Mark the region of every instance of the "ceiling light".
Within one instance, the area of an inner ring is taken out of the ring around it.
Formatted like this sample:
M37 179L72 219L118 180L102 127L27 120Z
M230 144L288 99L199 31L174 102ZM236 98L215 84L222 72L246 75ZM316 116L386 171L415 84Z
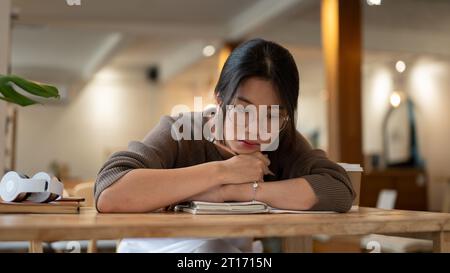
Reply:
M397 92L393 92L390 97L390 102L393 107L396 108L400 105L401 101L401 97L399 93Z
M214 55L216 50L214 46L210 45L208 45L203 48L202 52L205 57L209 57L213 55Z
M396 62L395 67L397 71L397 72L402 73L406 70L406 65L404 61L399 60L399 61Z

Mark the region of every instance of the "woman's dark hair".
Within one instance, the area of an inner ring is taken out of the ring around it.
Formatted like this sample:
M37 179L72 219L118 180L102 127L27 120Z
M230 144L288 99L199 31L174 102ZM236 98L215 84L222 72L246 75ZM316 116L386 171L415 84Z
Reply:
M289 116L288 132L295 130L295 114L299 93L299 75L297 67L293 57L288 50L276 43L257 38L243 43L233 50L223 66L218 82L215 89L215 94L221 102L222 110L226 114L226 106L232 104L234 98L239 85L248 78L255 77L267 80L273 84L279 95L281 102L286 109Z

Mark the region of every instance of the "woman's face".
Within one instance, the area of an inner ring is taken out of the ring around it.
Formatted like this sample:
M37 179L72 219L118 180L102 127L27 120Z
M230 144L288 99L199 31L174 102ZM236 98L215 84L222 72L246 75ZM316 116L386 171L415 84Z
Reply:
M260 78L253 77L242 82L236 92L236 95L233 104L240 107L255 106L257 110L263 107L267 107L267 114L271 116L270 105L279 105L279 115L286 115L286 111L281 104L279 96L275 88L271 82ZM256 137L250 137L249 130L249 126L245 126L245 129L241 129L244 134L238 134L236 119L233 123L233 118L227 113L228 116L224 119L225 123L224 130L226 145L232 149L236 153L241 154L252 153L257 151L261 151L261 144L270 143L270 139L261 140L261 137L258 129ZM256 118L256 126L260 126L258 120ZM227 132L234 132L231 137Z

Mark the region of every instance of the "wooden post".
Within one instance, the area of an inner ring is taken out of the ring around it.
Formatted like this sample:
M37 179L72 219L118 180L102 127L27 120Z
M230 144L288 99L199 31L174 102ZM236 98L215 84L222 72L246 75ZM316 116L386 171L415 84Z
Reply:
M442 231L434 234L433 235L433 252L438 253L450 253L450 232L448 231Z
M362 53L361 14L361 2L358 0L322 0L321 15L321 20L323 51L325 63L326 79L326 83L329 100L328 123L329 133L328 131L329 138L328 149L330 158L336 161L351 163L363 163L362 149L361 84L361 58Z
M32 240L34 241L30 241L30 245L29 252L32 253L43 253L43 248L42 241L36 240Z
M220 76L223 67L227 59L231 53L240 43L241 42L237 42L225 41L221 49L219 50L218 54L217 73L215 78L211 83L211 89L215 89L214 88Z
M227 59L230 54L240 43L241 42L225 42L224 45L219 52L218 63L218 73L220 74L221 71Z
M7 74L10 60L10 36L11 0L2 0L0 3L0 74ZM5 135L6 109L6 103L0 99L0 175L3 175L5 167L5 154L4 154L6 142Z
M89 240L88 244L87 253L97 253L98 249L97 248L97 240Z
M300 236L298 237L291 237L283 238L281 247L283 253L312 253L313 251L313 241L312 236Z

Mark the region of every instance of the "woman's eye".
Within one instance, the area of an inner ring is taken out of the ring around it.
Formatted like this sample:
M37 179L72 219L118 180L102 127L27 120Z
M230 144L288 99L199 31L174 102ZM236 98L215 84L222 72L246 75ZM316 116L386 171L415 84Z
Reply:
M250 113L251 111L252 110L246 107L241 105L237 105L239 106L235 106L234 109L236 112L243 113Z

